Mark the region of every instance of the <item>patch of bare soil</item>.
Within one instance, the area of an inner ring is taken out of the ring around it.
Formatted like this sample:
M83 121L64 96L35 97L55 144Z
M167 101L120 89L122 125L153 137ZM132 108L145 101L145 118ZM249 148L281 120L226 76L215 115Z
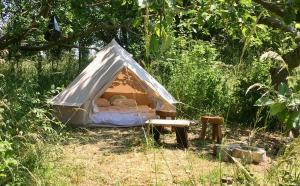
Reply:
M175 185L173 184L204 185L217 184L223 175L234 175L237 171L235 165L231 163L226 163L218 161L213 154L213 143L207 139L205 142L199 140L200 127L193 127L189 132L189 138L191 145L189 149L185 150L177 148L175 134L173 133L162 135L162 143L158 145L152 145L150 138L147 144L143 129L141 128L125 128L121 129L111 128L102 128L78 130L77 132L72 132L72 137L63 147L63 153L59 160L55 162L56 172L54 179L59 183L82 185ZM251 139L251 143L264 148L269 147L268 155L273 152L273 144L286 143L279 134L257 133L251 136L251 131L234 129L230 131L226 129L224 138L226 143L248 143ZM249 170L262 179L264 179L264 174L271 164L273 160L269 158L267 162L264 162L258 165L249 165Z

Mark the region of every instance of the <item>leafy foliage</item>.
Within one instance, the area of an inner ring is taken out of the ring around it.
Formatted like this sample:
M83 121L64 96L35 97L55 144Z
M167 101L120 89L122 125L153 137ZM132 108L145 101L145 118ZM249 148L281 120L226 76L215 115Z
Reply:
M47 99L56 94L72 80L84 67L89 61L90 47L97 50L113 38L130 51L141 64L166 86L169 91L182 103L178 105L180 117L197 119L202 114L219 114L225 116L228 121L241 122L248 126L254 122L258 108L253 105L268 106L270 113L287 124L287 128L298 127L300 122L299 103L300 82L299 78L300 50L298 44L299 12L299 2L295 0L286 1L280 0L275 2L258 0L227 1L221 0L213 1L203 0L193 1L157 0L153 1L145 0L102 1L96 0L56 0L29 1L5 0L0 2L0 62L1 66L0 77L0 185L9 183L22 184L35 182L31 171L39 166L42 146L46 143L54 143L63 139L61 132L65 127L52 116L51 108L47 103ZM45 37L48 27L49 20L55 14L62 29L61 38L56 41L46 41ZM286 74L279 78L278 89L272 80L279 75L283 67L288 70L289 77L286 82ZM277 55L270 60L261 60L259 56L263 53L273 53L269 51L275 51ZM253 84L266 92L262 96L256 91L250 91L246 94L247 88ZM261 117L271 125L276 125L264 110ZM270 68L278 68L276 73L270 74Z
M287 128L289 129L294 128L299 128L300 126L300 108L299 110L300 102L300 96L299 91L300 93L299 84L299 76L297 75L298 76L293 76L289 77L289 84L281 83L278 88L278 91L275 90L266 86L263 86L266 92L263 94L261 98L257 100L256 105L259 106L268 106L272 115L278 117L278 118L281 122L285 123Z
M37 84L33 82L30 76L23 76L21 80L19 77L11 76L3 71L5 75L1 79L0 95L1 99L0 106L0 173L0 184L4 185L11 182L18 184L34 181L34 177L31 172L38 164L39 155L43 149L39 147L41 144L54 142L61 139L59 132L63 127L55 118L46 103L48 97L58 92L52 89L46 92L41 93Z

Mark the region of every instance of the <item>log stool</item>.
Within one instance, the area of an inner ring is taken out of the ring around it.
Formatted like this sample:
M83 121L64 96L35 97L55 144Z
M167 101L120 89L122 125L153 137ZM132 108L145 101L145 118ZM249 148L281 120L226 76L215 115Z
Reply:
M202 116L201 118L202 126L201 137L199 137L203 140L205 140L205 138L207 126L208 123L212 125L212 139L213 141L217 140L217 143L220 144L222 139L222 135L221 126L222 126L224 122L224 118L219 116Z

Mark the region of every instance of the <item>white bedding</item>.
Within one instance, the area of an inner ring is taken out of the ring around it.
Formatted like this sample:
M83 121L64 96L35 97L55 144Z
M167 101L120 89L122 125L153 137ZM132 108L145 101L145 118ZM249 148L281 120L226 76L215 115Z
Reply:
M146 113L126 112L117 112L113 111L111 112L107 111L105 112L99 112L93 113L90 117L92 123L97 124L97 123L101 124L106 123L114 125L125 126L137 126L142 125L144 124L146 120L156 118L156 117L155 113Z
M107 124L119 126L136 126L143 125L147 119L155 119L156 117L155 110L145 105L139 105L135 107L114 106L102 107L98 107L94 104L93 110L90 115L90 122L94 124Z

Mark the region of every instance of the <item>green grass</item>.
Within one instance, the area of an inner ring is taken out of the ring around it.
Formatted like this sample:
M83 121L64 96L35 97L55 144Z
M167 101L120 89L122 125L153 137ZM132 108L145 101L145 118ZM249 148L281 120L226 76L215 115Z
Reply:
M233 163L226 163L221 161L209 154L203 152L203 148L197 149L197 142L187 150L178 149L170 144L175 144L175 134L170 134L162 137L162 145L147 145L143 140L143 134L141 130L133 129L106 129L102 128L84 131L69 131L70 135L64 143L53 146L49 146L45 149L53 149L51 153L46 150L41 162L41 166L33 172L38 181L37 183L43 185L121 185L170 185L174 184L181 185L213 185L220 184L222 179L232 179L236 185L250 183L249 181L237 166ZM264 164L260 165L244 164L243 166L256 177L256 181L260 184L265 184L269 182L267 178L268 172ZM117 133L121 135L113 135L109 139L106 134L115 134ZM191 140L197 140L196 136L190 135ZM272 165L268 163L268 166Z

